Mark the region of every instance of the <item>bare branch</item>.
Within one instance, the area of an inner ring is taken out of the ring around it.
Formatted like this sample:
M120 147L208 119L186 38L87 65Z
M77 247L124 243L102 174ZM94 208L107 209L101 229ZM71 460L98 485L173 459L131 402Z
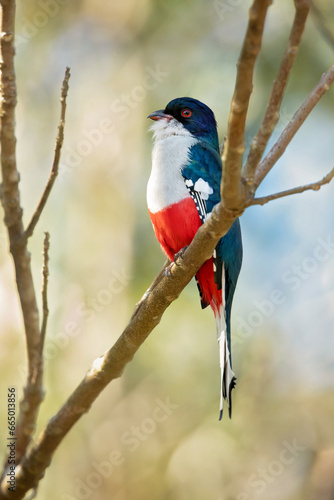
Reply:
M20 413L17 426L17 435L16 458L18 463L29 444L34 427L39 405L43 398L40 388L32 383L37 370L39 354L40 331L39 326L39 315L31 270L30 257L26 243L23 238L24 232L20 202L19 182L20 178L16 163L15 111L16 101L16 86L14 66L14 36L15 0L1 0L2 11L0 44L1 52L1 135L0 140L1 154L2 191L1 198L5 215L5 222L8 232L11 252L13 257L18 292L23 315L28 357L28 370L27 381L24 391L24 396L20 406Z
M251 199L247 205L248 206L259 205L263 205L273 200L292 195L302 193L308 190L312 190L317 191L324 185L329 183L334 177L334 167L324 178L319 181L287 190L271 195L263 197Z
M246 162L243 169L243 176L246 182L249 186L253 185L255 172L273 131L279 119L279 111L291 69L297 55L302 36L309 11L310 5L308 0L295 0L296 13L285 52L282 59L278 74L272 88L270 97L264 117L258 132L252 141L250 151Z
M49 313L47 295L47 291L49 271L48 266L49 258L50 236L48 232L45 232L45 235L43 247L43 266L42 273L43 277L42 292L42 297L43 311L41 331L40 348L40 356L42 360L45 337L46 333L47 322Z
M214 249L220 237L226 233L235 219L240 213L228 211L219 204L214 209L211 216L199 230L180 260L171 269L171 278L163 275L157 284L151 287L152 293L146 293L138 310L112 348L94 362L90 370L60 410L49 422L46 428L41 434L30 451L23 459L17 471L15 492L8 492L6 478L2 481L0 489L0 500L9 498L15 500L23 498L25 492L34 487L50 463L54 452L64 437L83 414L87 412L94 401L109 382L121 375L127 363L131 361L135 353L161 319L164 312L171 303L177 299L183 289L189 282L202 264L211 257Z
M265 20L267 11L270 4L270 0L254 0L249 12L249 18L248 25L243 45L237 66L237 74L234 94L232 99L228 123L228 131L223 156L223 162L224 166L222 184L222 197L225 207L229 209L234 209L238 207L240 202L240 175L245 147L244 141L246 117L248 109L250 97L253 89L253 76L255 63L261 48L262 38Z
M19 174L16 168L16 148L15 125L15 109L17 101L16 86L14 64L13 60L15 51L14 46L14 36L15 2L5 2L6 9L3 8L2 17L1 36L0 40L1 46L1 136L1 159L2 181L2 194L1 199L5 213L5 223L12 239L18 239L23 232L22 215L22 210L20 206L20 195L18 187L19 179ZM1 6L5 3L1 1Z
M42 289L42 305L43 309L39 348L38 355L35 360L35 368L32 379L25 389L24 399L21 404L21 413L18 420L17 431L19 454L15 459L18 464L25 453L30 440L35 428L39 406L44 397L43 382L43 373L44 369L43 362L43 352L46 333L47 323L49 312L48 308L47 291L49 271L48 267L49 255L49 245L50 235L46 231L43 246L43 265L42 274L43 278Z
M38 207L26 232L24 231L20 201L19 182L20 178L16 163L15 111L16 101L16 86L14 66L14 44L15 0L1 0L2 13L0 46L1 50L1 135L0 139L1 151L1 165L2 181L1 200L5 214L5 222L8 232L11 252L13 256L18 291L24 323L28 358L28 375L23 398L20 404L20 411L16 431L16 464L19 463L29 444L34 430L39 407L44 395L42 385L41 350L44 343L40 332L39 315L31 270L30 255L27 248L27 238L31 235L43 209L57 173L58 169L61 146L63 141L63 133L69 72L67 67L62 93L62 101L61 120L59 126L53 166L49 181ZM3 476L7 473L4 466Z
M64 136L65 117L66 109L66 100L69 87L70 68L66 67L64 79L62 85L60 103L61 101L61 110L60 121L58 127L58 133L55 148L54 158L48 181L37 207L30 222L25 230L24 237L27 238L31 237L47 201L59 171L59 165L60 157Z
M254 193L262 181L270 171L279 158L283 155L288 145L305 120L324 94L328 91L334 80L334 66L333 64L326 73L324 73L318 83L294 115L284 130L275 144L259 165L255 175L254 188Z

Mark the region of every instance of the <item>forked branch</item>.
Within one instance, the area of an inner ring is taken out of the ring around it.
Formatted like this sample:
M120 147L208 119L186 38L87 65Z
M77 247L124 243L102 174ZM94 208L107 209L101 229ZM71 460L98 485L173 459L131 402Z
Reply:
M32 382L37 370L38 351L40 338L39 315L31 270L30 257L26 245L21 241L24 231L20 201L19 181L20 177L16 164L15 110L16 102L16 86L14 64L14 36L15 2L11 0L2 0L1 4L2 8L1 31L1 132L0 141L1 145L2 203L5 215L5 223L7 227L11 252L13 257L18 292L23 316L28 358L28 370L27 381L17 427L17 436L16 457L18 462L22 457L30 440L31 433L33 429L38 407L42 399L41 391ZM6 474L6 468L2 474Z
M34 431L39 407L44 395L42 385L42 354L46 325L45 310L41 334L36 297L31 269L30 255L27 246L27 238L31 235L40 215L52 187L58 168L60 151L63 138L63 133L69 73L67 68L63 87L61 119L56 146L54 163L49 181L38 207L27 230L24 230L20 200L19 182L20 178L16 162L15 112L16 100L16 85L14 65L14 49L15 0L1 0L2 15L1 22L1 128L1 170L2 178L1 201L3 205L11 252L13 257L17 285L24 323L28 360L27 381L25 386L16 428L16 464L18 464L25 453ZM6 475L6 467L4 466L2 477Z
M319 101L329 89L334 81L334 65L329 68L329 70L323 74L320 80L294 115L272 148L261 162L256 171L254 183L254 192L285 151L288 145L296 133Z
M60 121L58 127L58 136L57 134L55 149L53 162L48 181L46 185L40 200L32 217L32 218L25 231L24 236L27 239L32 236L34 230L38 222L50 194L59 171L59 166L60 158L64 137L65 116L66 110L66 102L69 86L70 68L66 66L66 69L61 91L61 98L60 96L61 108Z
M295 0L296 11L288 42L281 63L278 74L274 82L265 114L258 132L252 141L249 154L246 162L243 168L243 177L247 185L252 186L255 172L274 129L279 119L279 112L288 79L300 45L310 7L309 0Z
M225 207L229 209L235 209L240 207L241 198L240 185L240 176L245 148L245 132L246 118L248 110L250 97L253 89L253 78L255 62L260 51L265 20L268 8L271 3L271 0L254 0L249 12L249 19L246 34L237 66L237 74L234 93L231 104L228 125L227 137L224 147L223 158L224 170L223 168L222 199Z
M273 200L292 195L302 193L308 190L312 190L317 191L324 185L329 183L334 177L334 167L324 178L319 181L287 190L274 194L258 198L251 199L248 203L247 206L259 205L263 205Z

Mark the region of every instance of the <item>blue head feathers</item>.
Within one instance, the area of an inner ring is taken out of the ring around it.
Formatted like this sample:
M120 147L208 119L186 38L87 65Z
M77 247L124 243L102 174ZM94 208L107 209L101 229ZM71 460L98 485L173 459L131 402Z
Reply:
M178 121L194 136L202 140L207 142L219 152L219 146L217 130L217 125L214 114L210 108L203 103L195 99L188 97L182 97L171 100L167 105L164 110L159 110L148 116L153 119L157 119L169 116L174 118Z

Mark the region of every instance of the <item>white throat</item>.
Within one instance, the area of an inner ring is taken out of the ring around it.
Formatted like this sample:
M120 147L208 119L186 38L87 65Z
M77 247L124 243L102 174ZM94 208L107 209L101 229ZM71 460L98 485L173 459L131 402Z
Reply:
M154 134L155 141L152 153L152 169L147 188L147 202L150 212L154 213L158 212L171 205L177 203L190 196L181 173L181 169L188 161L190 148L198 141L185 129L181 123L174 119L169 121L162 119L156 121L150 129Z

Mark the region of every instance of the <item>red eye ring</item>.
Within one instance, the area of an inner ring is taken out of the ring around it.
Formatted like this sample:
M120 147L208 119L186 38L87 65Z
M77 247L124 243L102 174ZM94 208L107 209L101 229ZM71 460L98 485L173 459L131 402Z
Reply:
M186 108L182 110L181 113L182 117L186 118L190 118L192 114L191 110L187 108Z

